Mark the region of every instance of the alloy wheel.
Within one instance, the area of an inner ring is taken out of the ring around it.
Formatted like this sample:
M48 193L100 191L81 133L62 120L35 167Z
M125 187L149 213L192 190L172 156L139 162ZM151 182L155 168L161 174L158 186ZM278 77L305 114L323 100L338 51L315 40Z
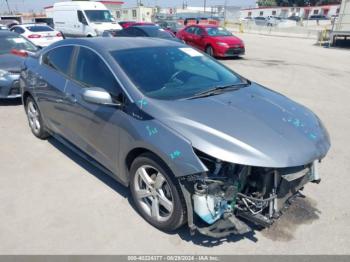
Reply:
M37 107L33 101L29 101L27 107L27 112L29 123L29 124L31 128L35 134L39 134L40 132L41 127L40 122L40 116L39 111Z
M138 203L148 216L155 220L159 222L163 222L168 220L172 215L174 208L173 196L169 185L164 175L160 173L157 169L149 165L143 165L137 169L134 179L135 179L134 184L136 196Z

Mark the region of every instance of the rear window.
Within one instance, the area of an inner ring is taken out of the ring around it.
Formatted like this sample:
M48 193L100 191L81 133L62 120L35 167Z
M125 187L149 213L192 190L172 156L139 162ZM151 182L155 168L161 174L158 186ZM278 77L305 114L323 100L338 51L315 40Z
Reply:
M16 35L7 35L3 37L0 37L0 54L5 54L9 53L12 49L29 51L30 52L34 52L38 51L38 48L33 44L24 38L24 37Z
M54 31L53 29L47 26L28 26L25 28L32 32L47 32Z

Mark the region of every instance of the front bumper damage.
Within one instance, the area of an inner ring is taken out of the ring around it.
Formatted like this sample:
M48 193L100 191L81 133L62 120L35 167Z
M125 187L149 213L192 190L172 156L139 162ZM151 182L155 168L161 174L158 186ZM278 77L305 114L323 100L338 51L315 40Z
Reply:
M211 158L203 154L200 157L205 164L210 172L183 177L179 180L181 189L185 199L187 208L187 219L191 234L198 232L204 235L216 238L221 238L233 234L244 234L252 231L250 224L264 227L268 227L281 216L295 198L301 195L300 190L302 190L305 184L309 182L319 183L320 179L317 168L319 160L316 160L312 163L302 166L286 168L268 168L244 166L235 164L222 162Z

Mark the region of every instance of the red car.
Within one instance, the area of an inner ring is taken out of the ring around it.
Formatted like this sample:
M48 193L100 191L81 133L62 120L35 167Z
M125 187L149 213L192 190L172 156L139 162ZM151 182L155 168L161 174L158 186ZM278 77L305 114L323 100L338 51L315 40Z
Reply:
M120 23L119 21L119 26L120 24L123 28L123 29L127 28L131 26L137 26L150 25L154 26L156 24L148 22L143 22L127 21L121 21Z
M178 32L177 37L185 42L189 45L206 52L208 54L215 57L236 57L245 54L245 47L243 41L225 29L220 27L209 25L191 25Z

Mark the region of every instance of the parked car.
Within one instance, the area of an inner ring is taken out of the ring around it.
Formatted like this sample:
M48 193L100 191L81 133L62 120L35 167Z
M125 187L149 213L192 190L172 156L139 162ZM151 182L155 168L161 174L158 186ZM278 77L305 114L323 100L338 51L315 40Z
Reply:
M293 15L291 16L290 16L286 19L298 22L302 20L301 19L299 16Z
M63 39L63 35L59 32L48 26L43 24L22 24L24 25L19 25L13 26L10 30L10 31L15 32L23 36L31 41L36 45L41 47L45 47L51 44L61 40Z
M240 18L240 21L244 21L248 22L249 21L253 21L253 17L249 16L242 18Z
M176 21L163 21L158 23L161 28L163 28L163 29L171 32L175 35L181 30L184 28L184 25Z
M53 14L55 29L61 32L66 36L71 37L91 37L100 36L106 30L119 30L123 28L116 22L111 13L106 7L103 3L92 1L69 1L67 2L59 2L54 4Z
M245 46L242 40L235 36L230 32L223 28L215 26L207 25L191 25L178 32L177 37L185 42L190 45L200 50L204 51L208 54L215 57L234 57L246 54L245 53Z
M28 57L21 75L21 88L23 92L23 101L31 130L36 137L43 139L52 136L129 188L137 210L152 225L162 230L171 231L187 223L192 231L215 237L246 233L251 230L246 220L266 227L279 217L281 212L307 183L320 181L317 165L330 148L329 136L320 119L308 109L280 94L242 77L208 56L184 44L151 38L134 38L131 44L129 38L117 38L67 39L52 45L33 57Z
M0 31L3 30L9 30L9 28L7 26L3 25L0 24Z
M259 16L258 17L254 17L254 21L256 25L261 26L266 26L268 25L268 21L267 17Z
M102 36L105 37L147 37L160 38L175 41L181 42L182 41L175 37L175 35L170 32L166 31L158 26L153 25L149 25L135 26L134 25L125 29L116 31L105 31Z
M128 27L131 26L131 25L137 23L134 21L121 21L117 23L123 28L123 29Z
M38 48L32 43L23 37L15 33L8 31L2 30L0 33L0 92L0 98L16 98L21 96L19 86L19 78L21 67L24 61L24 57L25 57L30 53L34 53L38 51Z
M328 16L322 15L313 15L309 16L308 20L328 20L331 18L326 17Z

